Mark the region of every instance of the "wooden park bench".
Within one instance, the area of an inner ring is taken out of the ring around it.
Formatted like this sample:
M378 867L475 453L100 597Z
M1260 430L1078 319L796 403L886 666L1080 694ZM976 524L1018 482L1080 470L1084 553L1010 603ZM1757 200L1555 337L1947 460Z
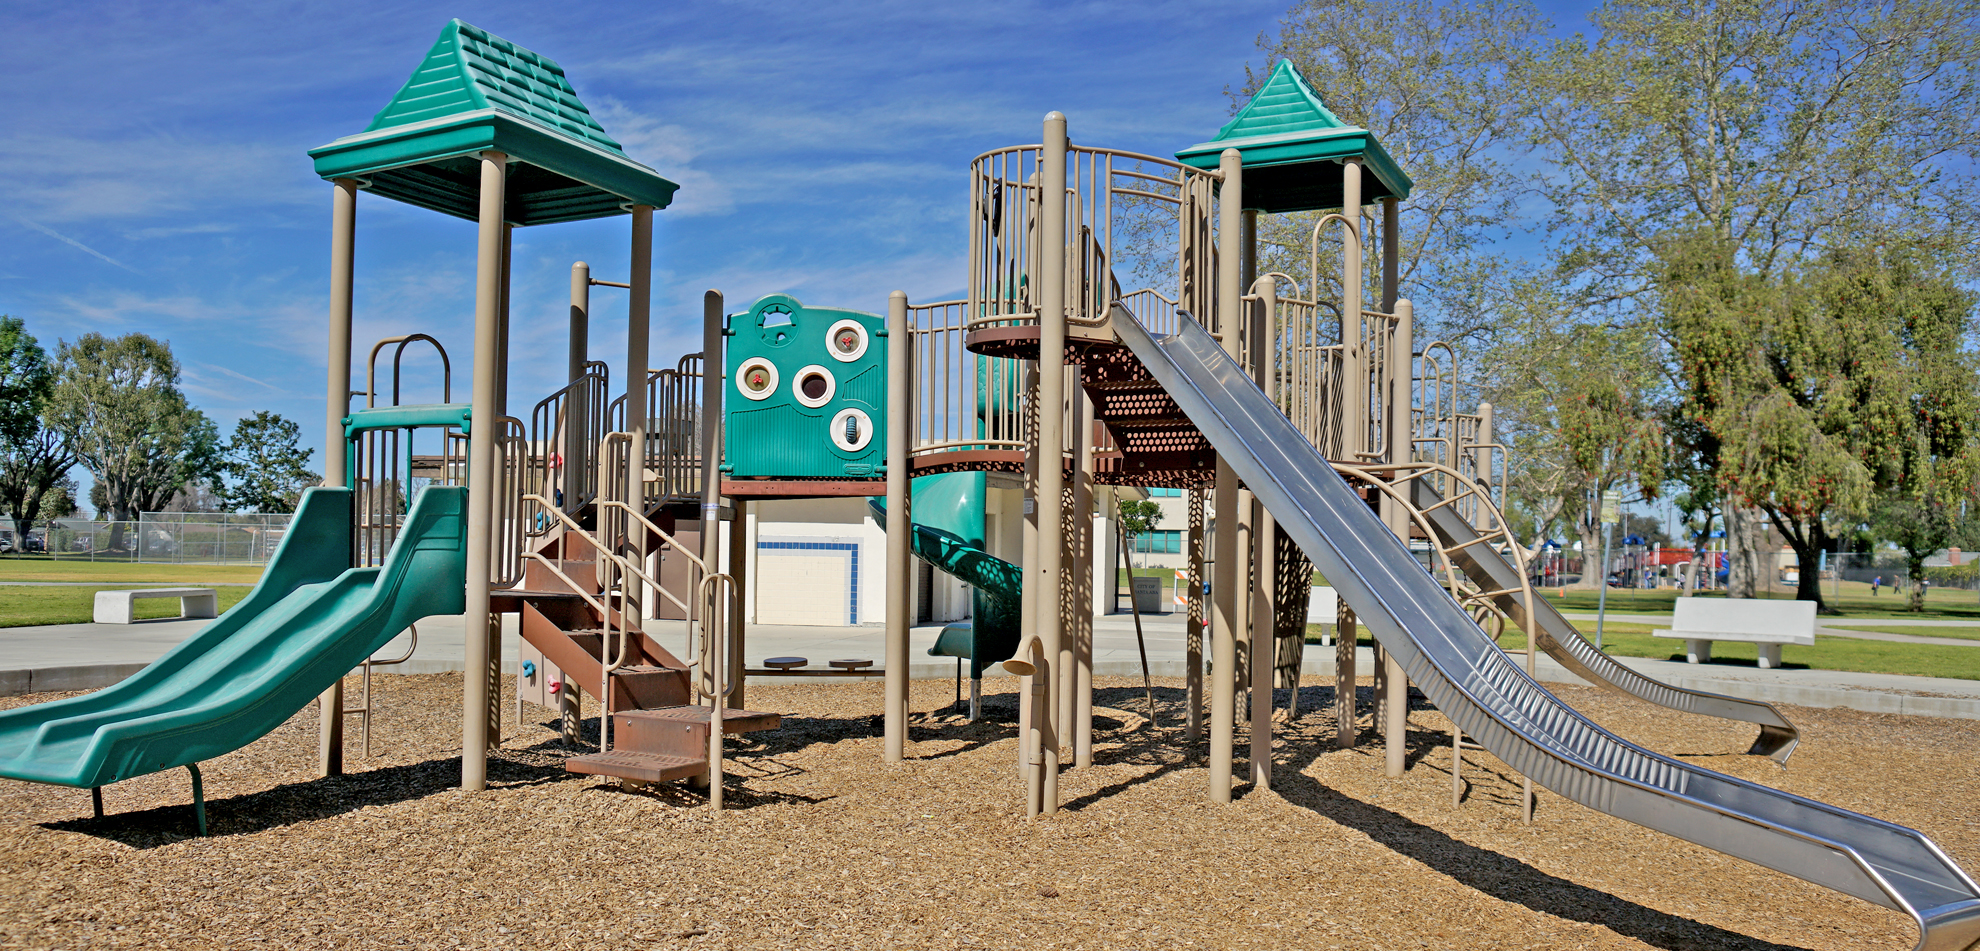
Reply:
M1685 639L1687 662L1695 664L1710 661L1712 641L1738 641L1755 643L1758 650L1758 667L1777 668L1781 665L1781 647L1786 644L1811 645L1815 643L1815 602L1761 599L1703 598L1683 597L1676 600L1672 628L1653 630L1654 637Z
M134 604L138 598L178 598L181 604L181 617L190 619L214 618L218 615L216 590L210 588L183 587L150 589L98 591L94 596L93 619L96 623L129 624L134 623Z

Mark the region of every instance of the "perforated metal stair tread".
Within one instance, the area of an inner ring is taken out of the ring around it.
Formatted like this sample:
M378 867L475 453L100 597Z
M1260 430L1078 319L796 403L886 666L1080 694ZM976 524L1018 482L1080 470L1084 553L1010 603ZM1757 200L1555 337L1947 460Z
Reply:
M565 765L569 772L592 775L601 775L647 782L668 782L698 775L708 768L706 759L622 750L613 750L608 752L587 754L567 759Z
M725 734L752 732L779 728L781 724L781 715L777 713L735 709L723 709L723 730ZM705 724L709 721L709 707L697 705L683 705L642 710L624 711L623 716Z

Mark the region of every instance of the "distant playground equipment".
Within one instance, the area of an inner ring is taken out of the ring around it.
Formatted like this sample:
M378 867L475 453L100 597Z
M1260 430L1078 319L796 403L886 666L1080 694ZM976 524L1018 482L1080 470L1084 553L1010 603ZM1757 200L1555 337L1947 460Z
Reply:
M1093 764L1093 640L1094 518L1112 487L1164 487L1188 492L1184 748L1206 747L1210 799L1233 798L1238 727L1249 726L1248 776L1256 789L1272 785L1273 691L1298 664L1315 569L1335 591L1337 744L1357 743L1355 626L1372 632L1384 769L1400 777L1411 684L1454 722L1453 750L1486 749L1539 787L1597 810L1912 915L1930 951L1980 942L1980 888L1919 832L1703 769L1625 742L1569 707L1530 676L1540 650L1592 682L1666 708L1758 724L1753 751L1785 762L1799 734L1771 705L1660 684L1596 651L1530 584L1525 552L1503 520L1503 458L1489 406L1460 410L1452 348L1415 342L1413 306L1399 295L1399 207L1413 185L1369 131L1341 122L1286 62L1214 138L1167 158L1071 144L1063 115L1047 115L1039 144L989 150L971 162L967 297L917 305L895 291L883 317L771 296L732 316L713 290L703 298L703 349L657 371L648 366L652 212L669 204L676 186L623 155L550 60L455 20L368 130L311 151L321 176L334 184L327 482L310 493L268 576L240 605L133 679L97 694L0 713L0 775L88 788L159 770L195 764L251 742L322 692L322 772L341 770L344 676L421 616L467 615L463 698L462 787L484 789L489 745L499 742L499 614L518 614L523 642L517 698L557 709L573 746L585 694L599 705L597 749L573 751L567 769L632 782L699 781L720 809L724 736L779 726L778 714L743 709L745 674L881 676L884 760L906 759L910 559L918 556L977 589L973 621L944 630L935 652L1018 674L1020 766L1030 816L1057 812L1061 771ZM396 375L391 403L348 409L355 193L359 190L479 222L472 400L402 405ZM888 532L885 654L881 662L775 657L749 668L741 599L747 564L744 513L756 499L869 498ZM608 282L572 266L567 384L520 416L508 414L508 280L513 228L631 214L629 280ZM1256 214L1320 210L1303 276L1257 272ZM628 291L627 359L616 398L608 368L588 358L589 293L599 285ZM992 493L1022 497L1021 534L989 531ZM677 654L642 624L660 616L689 621ZM1500 649L1496 634L1524 631L1523 658Z

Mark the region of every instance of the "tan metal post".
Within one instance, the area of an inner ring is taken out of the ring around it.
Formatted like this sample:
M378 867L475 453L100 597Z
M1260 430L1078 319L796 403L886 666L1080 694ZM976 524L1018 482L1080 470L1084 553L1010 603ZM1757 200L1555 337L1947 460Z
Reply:
M1033 420L1026 433L1027 440L1021 521L1021 564L1023 568L1020 596L1020 645L1029 645L1036 633L1039 592L1032 580L1030 567L1037 564L1038 525L1037 504L1040 450L1037 440L1038 434L1039 381L1036 361L1026 361L1024 382L1026 404L1033 410ZM1021 774L1029 776L1033 765L1042 764L1042 754L1031 747L1037 736L1035 679L1045 674L1036 672L1021 677L1019 719L1020 737L1018 766ZM1035 786L1028 793L1033 799L1037 798L1039 791Z
M748 550L747 503L742 497L731 498L732 516L729 525L729 537L728 572L733 579L739 601L746 606ZM733 685L728 704L731 709L746 709L746 678L744 673L747 647L746 632L746 607L738 607L730 621L731 653L726 683Z
M486 636L490 613L490 581L497 478L496 474L498 381L505 371L499 364L501 287L507 155L493 150L481 152L475 329L469 462L464 643L462 789L475 792L486 788L489 706L493 699L483 673L490 663L490 638Z
M1368 378L1370 357L1363 336L1363 259L1361 189L1361 163L1357 158L1343 161L1343 195L1341 213L1344 219L1341 319L1342 323L1341 338L1346 357L1343 389L1344 449L1351 461L1365 461L1360 454L1368 449L1370 415Z
M1040 462L1037 497L1038 535L1036 567L1028 566L1027 576L1038 587L1037 633L1052 670L1046 675L1048 701L1042 712L1046 736L1041 814L1050 815L1058 809L1058 775L1061 757L1060 741L1066 724L1058 717L1056 680L1066 661L1062 619L1064 527L1064 434L1066 316L1065 311L1067 127L1065 115L1055 111L1045 117L1041 158L1040 265L1037 283L1040 343L1038 424Z
M631 210L631 241L629 258L625 420L631 437L624 479L626 497L622 501L637 512L644 513L645 466L649 423L652 413L648 384L650 325L652 229L652 206L634 205ZM622 581L622 590L627 596L622 607L627 625L638 628L645 619L645 584L630 576ZM717 380L714 394L719 408L721 366L717 362L712 368L704 359L703 441L705 475L707 471L706 452L711 436L707 402L709 378ZM630 559L635 565L647 566L647 533L628 519L624 522L633 542ZM699 598L688 598L690 603L699 605ZM704 533L703 546L706 551L708 537ZM610 545L618 540L600 539ZM714 424L719 427L719 409Z
M898 290L889 295L887 323L888 408L887 419L886 526L888 545L886 552L884 758L890 764L904 759L907 733L908 655L909 627L911 623L912 535L909 458L914 430L911 378L913 348L906 293Z
M1098 540L1093 529L1094 506L1092 417L1093 409L1080 384L1080 367L1068 367L1071 403L1073 409L1076 469L1073 491L1073 518L1078 537L1075 541L1077 554L1072 587L1078 596L1070 598L1074 664L1075 668L1072 685L1073 708L1071 712L1076 768L1093 766L1093 601L1091 588Z
M570 300L567 369L567 381L574 381L584 374L588 356L588 325L590 286L590 267L585 261L578 261L572 264L570 282Z
M1383 218L1383 231L1381 252L1383 261L1383 287L1382 306L1384 311L1394 313L1399 293L1399 234L1398 201L1394 196L1381 199Z
M1188 589L1185 604L1186 610L1185 623L1190 629L1185 630L1185 690L1187 709L1185 717L1185 739L1189 756L1196 756L1195 743L1201 738L1203 726L1203 654L1204 626L1209 614L1203 603L1204 542L1203 493L1199 487L1188 488L1190 504Z
M590 448L585 438L589 428L589 401L581 394L572 391L565 401L560 466L564 511L574 513L578 504L578 490L588 488L589 458ZM590 269L586 262L577 261L571 267L567 368L566 383L576 383L584 374L588 356L588 329Z
M499 309L498 364L502 369L502 374L497 380L497 407L501 415L507 416L508 372L510 364L510 315L513 236L514 226L505 221L501 229L500 302Z
M334 180L327 360L325 455L324 486L346 487L347 443L342 419L349 414L352 332L352 309L354 274L355 194L359 183L352 179ZM319 774L325 777L342 774L343 730L343 682L341 678L319 696Z
M1344 218L1341 318L1341 337L1345 359L1343 368L1342 447L1349 461L1363 461L1369 428L1367 353L1362 338L1361 161L1351 158L1343 162L1343 196L1341 212ZM1340 627L1343 646L1337 650L1336 690L1339 700L1337 746L1344 749L1355 745L1354 698L1356 675L1355 629L1344 622Z
M703 329L701 467L702 484L700 558L712 574L720 569L719 509L722 408L724 395L723 320L723 297L718 290L704 292ZM710 688L709 775L709 807L719 811L723 806L722 746L724 734L722 689L727 682L728 661L717 650L724 640L718 627L731 619L717 614L717 605L726 616L731 602L725 598L702 604L700 622L706 650L702 668ZM640 248L635 241L634 295L643 298L641 276L650 274L650 263L637 260ZM639 376L641 394L646 392L644 371ZM643 497L643 489L635 482L634 497ZM643 556L645 531L641 530L640 550ZM643 439L635 439L635 446L643 446ZM650 228L650 208L646 216ZM650 255L650 229L647 251Z
M1234 747L1237 625L1242 579L1239 549L1240 511L1238 481L1226 458L1218 456L1215 481L1214 575L1212 585L1212 654L1209 794L1213 802L1230 802ZM1225 352L1238 358L1242 315L1242 160L1240 151L1226 148L1220 157L1221 186L1219 194L1217 313L1215 324Z
M1413 372L1413 306L1409 300L1396 300L1390 305L1396 317L1394 333L1390 346L1388 434L1390 461L1397 464L1411 462L1411 399ZM1385 772L1390 777L1401 776L1406 767L1406 743L1409 687L1406 675L1393 654L1383 651ZM1412 517L1399 501L1390 497L1383 503L1390 529L1407 544ZM1393 202L1386 202L1385 231L1393 222ZM1393 286L1385 286L1385 297L1393 293ZM1389 241L1385 238L1385 269Z
M1256 790L1271 788L1271 751L1273 734L1272 701L1277 649L1275 608L1276 586L1276 523L1270 513L1255 499L1252 514L1252 561L1256 577L1248 620L1251 632L1250 669L1250 776ZM1247 283L1261 298L1256 307L1251 329L1254 380L1276 402L1276 371L1274 347L1276 307L1276 279L1258 280L1254 274ZM1246 211L1250 266L1255 269L1256 212Z

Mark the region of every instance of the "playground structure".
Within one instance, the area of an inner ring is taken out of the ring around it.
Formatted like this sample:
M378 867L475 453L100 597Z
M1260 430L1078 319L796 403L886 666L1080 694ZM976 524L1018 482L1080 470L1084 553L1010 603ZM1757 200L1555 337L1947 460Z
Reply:
M988 151L971 163L967 297L917 305L896 291L883 316L818 307L774 294L731 316L717 291L703 300L703 349L657 371L648 364L652 215L670 202L676 186L623 155L549 60L455 20L369 130L311 151L333 192L327 486L312 490L261 585L235 609L132 680L94 695L0 713L0 775L88 789L165 768L195 764L253 741L320 693L323 774L342 771L345 675L424 615L465 613L466 638L461 786L484 789L489 746L501 743L499 615L517 614L524 648L516 698L557 708L574 745L585 694L598 705L597 748L572 755L569 770L635 782L698 781L720 809L724 734L777 727L778 714L745 710L744 677L824 674L884 677L884 760L907 759L908 569L918 555L978 589L972 622L946 631L934 650L1020 675L1020 771L1030 816L1055 813L1060 772L1093 764L1092 513L1110 487L1172 487L1189 492L1185 746L1206 745L1209 798L1232 800L1241 724L1253 788L1272 785L1273 688L1298 667L1310 575L1317 568L1341 594L1341 631L1365 625L1376 639L1376 726L1389 775L1402 775L1409 686L1417 686L1469 739L1545 789L1606 813L1913 915L1925 949L1971 948L1980 938L1980 888L1919 832L1695 767L1629 744L1573 711L1530 676L1537 650L1602 686L1667 708L1758 724L1753 751L1785 763L1799 734L1771 705L1656 683L1597 651L1530 586L1525 554L1501 516L1505 449L1493 441L1490 406L1462 412L1452 348L1415 342L1413 306L1399 295L1399 208L1412 184L1370 133L1335 118L1286 62L1216 138L1167 158L1071 144L1063 115L1047 115L1040 143ZM749 667L741 598L745 511L757 499L871 497L888 533L886 647L878 669L803 670L788 657ZM373 370L355 393L350 378L355 193L360 190L479 222L472 393L455 404L448 368L439 404L400 403L399 359L422 333L380 342L395 347L390 402ZM567 385L516 414L506 393L511 232L517 227L623 215L632 221L628 280L613 283L572 267ZM1257 273L1257 214L1327 210L1311 234L1306 274ZM588 358L592 287L627 290L627 358L616 397L609 368ZM1355 637L1336 648L1337 742L1357 742ZM688 621L678 653L643 626L656 617ZM987 496L1021 497L1012 524L989 525ZM1500 631L1525 631L1524 667L1495 643Z

